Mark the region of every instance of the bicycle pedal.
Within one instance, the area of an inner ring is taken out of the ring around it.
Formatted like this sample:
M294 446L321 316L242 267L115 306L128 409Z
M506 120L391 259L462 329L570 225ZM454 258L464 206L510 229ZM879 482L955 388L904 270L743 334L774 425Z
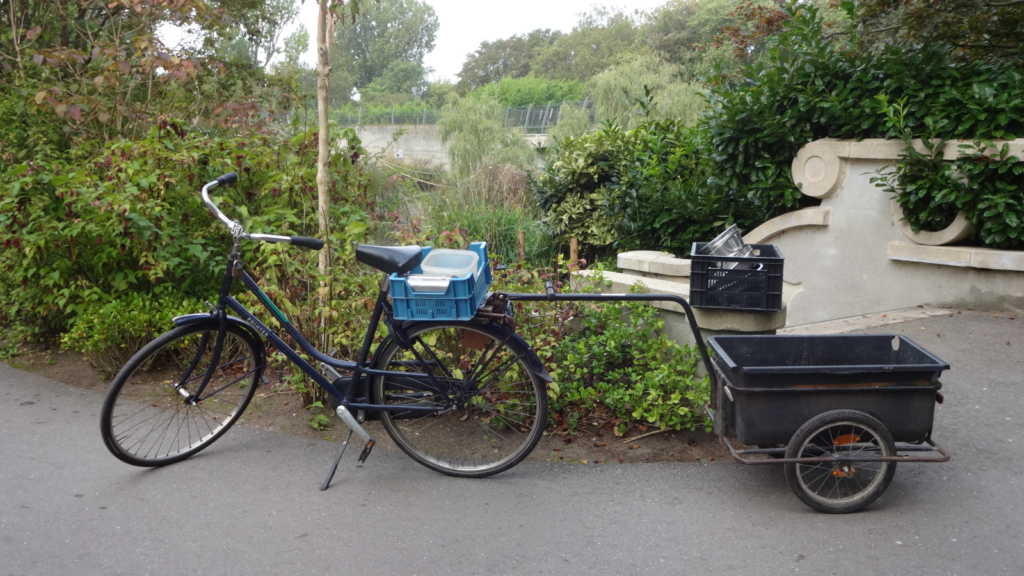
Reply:
M375 443L372 439L366 445L361 454L358 460L360 463L364 463L371 451Z

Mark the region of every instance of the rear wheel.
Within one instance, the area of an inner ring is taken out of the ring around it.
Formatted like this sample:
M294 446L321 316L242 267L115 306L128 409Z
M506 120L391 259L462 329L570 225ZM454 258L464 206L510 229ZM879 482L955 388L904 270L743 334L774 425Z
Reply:
M785 476L794 493L808 506L825 513L847 513L859 510L872 503L887 489L895 473L896 462L829 462L812 464L785 464ZM851 410L836 410L816 416L803 425L794 435L787 449L786 458L812 458L827 457L848 458L896 455L896 449L890 433L878 420L862 412Z
M545 383L530 370L523 359L528 352L511 339L512 333L502 326L446 322L431 322L414 325L405 332L414 346L407 351L392 340L379 357L377 368L412 373L432 372L441 390L424 391L426 380L380 376L375 379L373 393L377 403L394 406L406 405L436 408L440 413L423 416L397 412L380 412L381 423L398 446L412 458L431 469L453 476L482 477L507 470L525 458L539 441L547 421L547 396Z
M122 369L111 384L101 412L101 431L105 444L114 456L129 464L140 466L159 466L183 460L209 446L236 422L252 398L264 368L261 344L240 328L228 325L219 362L212 369L212 376L194 405L186 398L196 392L211 366L212 354L217 335L217 324L202 324L176 328L160 336L140 350Z

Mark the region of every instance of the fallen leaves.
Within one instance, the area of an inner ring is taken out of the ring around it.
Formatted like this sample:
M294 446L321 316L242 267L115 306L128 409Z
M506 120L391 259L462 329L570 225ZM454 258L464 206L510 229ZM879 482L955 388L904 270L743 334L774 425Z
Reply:
M605 442L596 442L595 444L594 442L594 447L601 448L601 447L605 447L609 445L609 443Z

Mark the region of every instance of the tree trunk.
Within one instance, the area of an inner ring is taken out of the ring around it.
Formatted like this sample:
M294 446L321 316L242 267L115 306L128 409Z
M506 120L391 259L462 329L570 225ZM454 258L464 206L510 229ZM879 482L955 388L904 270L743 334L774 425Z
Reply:
M317 52L318 56L317 73L317 92L319 127L317 175L316 180L318 192L319 230L321 239L325 241L325 248L319 252L319 267L321 274L326 276L329 268L329 201L329 161L330 157L328 115L328 79L330 72L328 61L328 44L327 31L329 14L328 9L328 0L320 0L317 27Z

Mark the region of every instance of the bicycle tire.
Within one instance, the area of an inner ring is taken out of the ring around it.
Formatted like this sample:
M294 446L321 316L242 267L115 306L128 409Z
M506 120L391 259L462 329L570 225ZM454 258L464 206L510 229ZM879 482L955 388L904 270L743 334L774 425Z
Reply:
M855 512L874 502L887 489L896 471L896 462L853 462L855 463L785 464L785 476L791 488L800 500L816 510L827 513L839 514ZM854 410L835 410L815 416L798 429L787 448L786 458L816 457L826 453L841 456L877 453L882 456L892 456L896 454L895 444L888 430L873 416Z
M380 355L377 368L382 369L423 373L425 368L416 355L433 364L429 369L444 380L450 398L462 394L459 406L443 414L418 417L381 411L380 419L387 433L406 454L428 468L448 475L460 477L484 477L505 471L522 461L536 446L547 423L547 394L545 382L530 370L524 359L528 352L511 339L512 332L503 326L440 321L419 323L405 330L413 344L412 350L404 350L397 341L391 341ZM442 395L405 390L393 377L379 376L374 380L372 393L376 403L385 405L412 404L444 406L448 400Z
M262 345L243 329L229 325L226 329L221 359L199 402L193 406L178 390L177 385L187 373L184 389L194 392L208 369L218 329L216 321L175 328L157 337L132 357L112 381L101 411L101 433L106 447L118 459L136 466L155 467L181 461L203 450L219 438L237 421L252 399L265 367ZM197 363L189 373L188 368L193 362Z

